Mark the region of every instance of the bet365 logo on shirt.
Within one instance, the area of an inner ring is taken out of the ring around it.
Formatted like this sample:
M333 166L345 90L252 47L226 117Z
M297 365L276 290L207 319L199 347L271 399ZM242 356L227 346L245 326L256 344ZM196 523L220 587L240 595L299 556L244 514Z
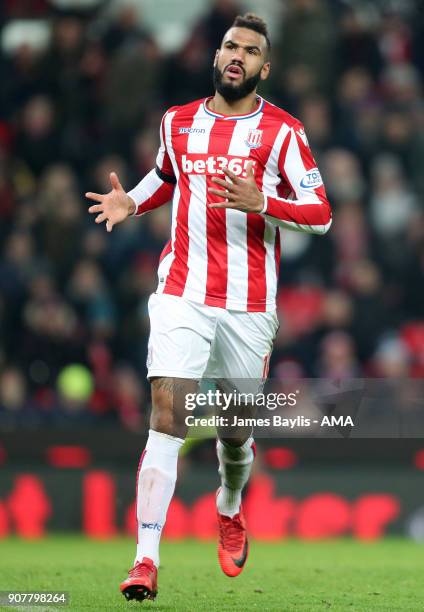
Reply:
M253 173L255 173L257 161L249 158L226 155L192 154L182 154L181 163L181 168L183 173L191 175L223 175L223 168L227 167L232 172L237 176L243 177L247 177L247 163L252 162Z

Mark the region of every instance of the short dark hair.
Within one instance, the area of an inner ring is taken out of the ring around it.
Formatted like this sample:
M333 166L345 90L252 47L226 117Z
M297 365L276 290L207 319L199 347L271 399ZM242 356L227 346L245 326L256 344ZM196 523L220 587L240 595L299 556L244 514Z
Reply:
M254 13L249 12L243 15L238 15L233 22L232 27L240 27L249 29L259 33L264 36L266 41L268 52L270 51L271 47L271 43L269 38L267 25L265 21Z

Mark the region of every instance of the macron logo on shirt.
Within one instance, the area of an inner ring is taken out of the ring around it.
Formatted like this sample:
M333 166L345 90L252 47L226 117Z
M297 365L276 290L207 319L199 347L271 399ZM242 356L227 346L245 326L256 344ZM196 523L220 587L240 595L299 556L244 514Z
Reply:
M179 130L179 134L202 134L206 133L206 130L203 128L184 127L180 127Z

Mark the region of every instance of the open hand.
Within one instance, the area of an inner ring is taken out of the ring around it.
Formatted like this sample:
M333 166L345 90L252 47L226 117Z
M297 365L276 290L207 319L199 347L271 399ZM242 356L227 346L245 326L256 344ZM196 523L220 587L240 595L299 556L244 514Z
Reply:
M125 192L120 182L116 173L112 172L110 178L112 189L108 194L100 194L88 192L84 195L89 199L100 203L90 206L88 213L99 213L94 221L97 223L101 223L106 220L106 228L108 232L111 232L114 225L119 223L126 219L131 214L135 213L135 203Z
M221 168L229 180L213 177L212 181L225 189L223 190L212 188L208 188L208 192L225 199L225 202L213 203L207 205L211 208L227 208L239 210L247 213L252 212L260 213L264 207L264 196L257 186L253 171L253 162L248 162L246 169L247 178L242 178L238 177L226 167Z

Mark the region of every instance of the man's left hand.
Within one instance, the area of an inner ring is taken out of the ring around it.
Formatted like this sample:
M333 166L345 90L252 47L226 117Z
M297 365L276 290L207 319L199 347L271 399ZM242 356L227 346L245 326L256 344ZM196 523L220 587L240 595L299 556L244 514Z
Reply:
M248 162L246 169L246 178L242 178L238 177L226 167L222 169L224 173L229 180L225 180L215 177L211 178L214 183L224 188L224 190L212 188L208 189L209 193L225 198L225 202L213 203L207 205L211 208L226 208L238 210L248 213L250 212L259 213L264 209L264 196L257 186L253 171L253 162Z

